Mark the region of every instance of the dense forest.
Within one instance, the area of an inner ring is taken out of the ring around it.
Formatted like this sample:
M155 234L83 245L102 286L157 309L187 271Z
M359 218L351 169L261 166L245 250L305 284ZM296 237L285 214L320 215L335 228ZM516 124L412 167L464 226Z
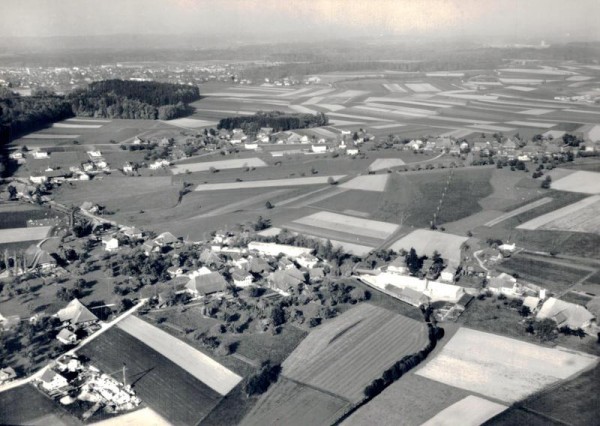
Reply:
M91 83L87 88L76 90L69 94L67 98L70 102L75 115L104 118L139 119L159 119L164 120L176 118L185 115L188 111L187 103L200 99L199 87L167 83L139 81L110 80Z
M297 129L324 126L328 124L328 117L323 113L314 114L292 113L286 113L278 111L270 112L259 112L252 116L244 116L223 118L219 121L218 128L223 129L231 130L235 128L241 128L245 133L254 134L258 132L261 127L271 127L275 132L286 131L292 129Z
M23 97L11 92L10 90L0 88L0 124L3 130L2 134L3 138L2 142L7 142L3 139L13 139L21 135L38 130L58 121L74 116L71 106L64 98L45 91L35 92L31 96Z

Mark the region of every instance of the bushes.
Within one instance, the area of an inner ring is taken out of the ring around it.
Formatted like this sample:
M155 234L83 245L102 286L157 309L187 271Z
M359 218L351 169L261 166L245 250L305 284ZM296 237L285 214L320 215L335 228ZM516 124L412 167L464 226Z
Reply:
M258 395L266 392L272 383L276 382L281 371L281 365L270 366L270 361L264 364L259 372L249 378L244 387L244 390L247 396Z

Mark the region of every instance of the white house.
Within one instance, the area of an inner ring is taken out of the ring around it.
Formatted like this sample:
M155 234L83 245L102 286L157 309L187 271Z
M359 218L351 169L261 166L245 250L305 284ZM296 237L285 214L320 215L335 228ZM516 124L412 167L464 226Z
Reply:
M582 329L584 330L594 325L595 325L595 316L584 307L580 305L560 300L550 296L544 303L537 314L536 319L543 319L550 318L556 322L558 327L567 327L573 330Z
M258 144L256 143L245 143L244 146L245 149L248 150L257 150L258 148Z
M32 152L32 155L34 159L45 159L49 158L49 156L48 152L36 150Z
M350 156L354 156L359 154L359 150L355 148L351 148L346 150L346 154Z
M517 280L513 277L505 273L502 273L496 277L492 277L489 281L487 287L488 290L495 294L502 294L508 297L514 297L518 295L518 291Z
M56 339L58 340L62 343L66 345L71 345L76 343L77 341L77 337L75 333L71 331L67 328L64 328L57 334Z
M14 151L16 152L12 152L9 154L9 158L15 160L19 160L24 158L24 156L22 152L20 151Z
M326 153L327 151L327 146L325 145L312 145L311 147L311 151L314 153Z
M130 162L126 162L123 167L123 172L126 173L133 173L134 170L132 164Z
M89 151L87 152L88 156L92 159L97 159L101 158L102 155L101 152L96 150L97 151Z
M164 159L159 159L161 160L156 160L155 162L150 164L149 167L150 169L155 170L165 167L167 167L170 165L169 161Z
M110 252L118 250L119 246L119 242L118 239L113 236L104 236L102 239L102 244L105 250Z
M41 176L30 176L30 181L33 183L37 184L41 184L47 182L48 180L47 176L43 175L39 175Z

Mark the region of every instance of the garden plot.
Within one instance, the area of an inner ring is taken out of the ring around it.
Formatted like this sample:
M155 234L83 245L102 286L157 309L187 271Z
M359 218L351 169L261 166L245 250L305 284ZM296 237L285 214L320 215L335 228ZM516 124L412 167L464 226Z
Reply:
M533 230L540 229L559 230L575 232L595 233L600 235L600 195L596 195L584 199L577 202L543 215L517 226L517 229Z
M423 424L422 426L453 426L459 424L463 426L477 426L481 425L490 419L507 409L509 407L472 395L470 395L443 410Z
M226 395L240 382L242 378L214 360L185 343L152 325L134 316L129 316L118 324L119 328L142 342L177 365L221 395Z
M585 171L577 171L555 181L551 184L552 189L562 191L566 191L590 194L600 194L600 173Z
M266 167L267 165L264 161L256 157L250 158L243 158L227 160L202 162L195 163L177 164L171 168L173 174L180 174L189 172L198 172L207 171L213 168L217 170L231 169L249 167Z
M354 217L326 211L322 211L296 220L293 222L303 225L320 228L344 234L351 234L384 240L394 233L399 227L399 225L391 223L384 222Z
M461 328L444 347L440 353L415 374L508 403L515 402L595 365L599 359L595 356L559 347L548 348L505 337L465 328Z
M337 181L346 176L344 175L334 175L332 176L324 176L299 178L279 179L225 183L203 184L197 186L194 190L197 191L213 191L233 189L242 189L259 188L276 187L297 186L327 184L330 177L335 181Z
M486 223L485 222L485 226L490 227L494 226L506 220L526 212L546 204L552 201L553 199L549 197L545 197L535 201L518 208L500 216Z
M406 87L407 87L413 91L418 93L429 92L439 92L440 90L434 86L428 83L405 83Z
M381 375L385 369L405 356L413 354L423 349L428 344L427 329L425 324L376 306L364 303L327 322L310 333L282 364L282 375L287 378L333 394L354 402L360 401L364 396L363 391L365 386Z
M376 160L369 166L369 170L376 171L381 170L385 170L389 168L405 165L406 164L402 159L396 158L381 158Z
M384 192L388 180L389 174L381 174L379 175L362 175L348 181L340 185L340 188L344 188L349 189L367 191Z
M50 226L42 226L40 227L10 228L11 229L0 229L0 244L13 243L17 242L32 241L36 241L41 240L47 237L52 227Z

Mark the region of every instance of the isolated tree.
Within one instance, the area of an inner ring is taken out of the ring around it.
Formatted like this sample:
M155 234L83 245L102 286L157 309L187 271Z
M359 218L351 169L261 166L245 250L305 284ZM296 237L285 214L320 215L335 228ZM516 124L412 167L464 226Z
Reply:
M541 186L541 188L545 189L549 189L551 186L551 184L552 180L550 175L546 175L546 178L542 181Z
M423 263L423 259L418 256L415 249L411 248L409 252L406 256L406 263L410 273L413 275L417 274L421 270Z
M15 200L17 197L17 190L14 186L10 185L9 185L7 189L9 194L9 200Z
M272 209L274 208L273 204L269 201L268 200L265 204L266 209Z

